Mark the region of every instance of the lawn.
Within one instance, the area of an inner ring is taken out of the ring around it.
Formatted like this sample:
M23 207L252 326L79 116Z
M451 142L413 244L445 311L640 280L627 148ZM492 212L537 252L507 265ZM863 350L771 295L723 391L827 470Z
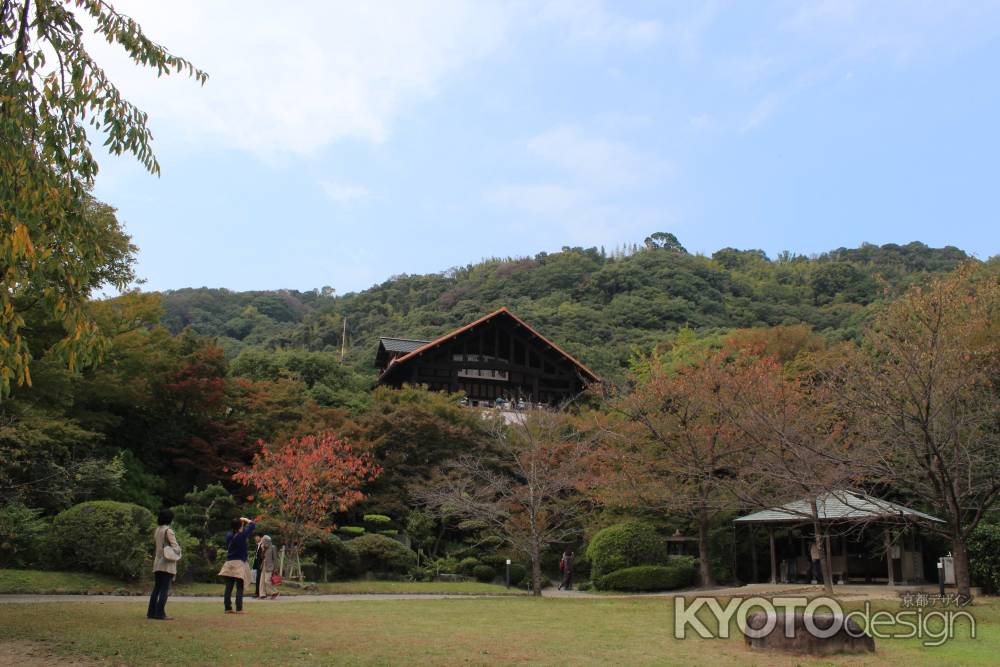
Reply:
M151 579L127 583L105 576L90 573L0 569L0 594L101 594L148 595L152 586ZM524 591L509 589L498 585L475 582L417 582L363 581L316 583L314 588L300 589L285 584L280 588L282 595L321 594L358 594L362 593L383 594L399 593L416 594L463 594L526 595ZM175 584L172 591L178 595L216 596L222 593L222 583Z
M177 619L166 623L146 620L141 602L102 601L0 605L0 636L6 639L44 642L59 653L107 660L110 664L155 665L315 665L342 664L365 665L406 664L466 665L516 662L561 665L612 664L706 665L862 665L866 666L995 665L1000 654L1000 603L992 601L974 607L979 626L977 639L961 638L934 649L922 647L918 640L881 640L877 655L816 660L749 652L738 637L726 640L673 639L672 601L664 598L600 599L534 599L526 597L470 597L466 599L254 602L244 616L224 615L219 606L208 602L170 602L167 611Z

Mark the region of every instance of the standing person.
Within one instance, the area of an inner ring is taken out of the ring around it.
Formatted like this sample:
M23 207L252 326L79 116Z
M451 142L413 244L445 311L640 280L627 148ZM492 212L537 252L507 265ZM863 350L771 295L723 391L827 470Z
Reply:
M279 594L276 587L272 582L272 576L275 572L277 565L277 551L270 536L266 535L262 538L263 554L263 568L259 575L259 581L262 581L258 595L260 599L265 599L269 597L275 600Z
M170 585L177 571L177 562L181 555L181 550L173 530L169 526L174 516L172 510L164 509L158 513L158 525L154 532L155 553L153 566L154 580L154 587L151 594L146 618L156 620L173 620L165 613L165 605L168 597Z
M813 539L810 544L810 555L812 567L812 585L822 581L821 552L819 547Z
M572 590L572 570L574 557L574 553L571 549L566 549L563 554L560 563L560 570L563 575L559 590Z
M244 586L249 584L251 577L249 566L247 562L248 554L248 546L247 541L256 526L255 522L245 517L232 520L230 531L225 536L227 548L227 559L219 573L225 580L224 606L226 613L242 613ZM236 608L234 612L231 602L231 595L235 585L236 591Z
M256 544L256 548L253 566L255 588L254 597L260 597L261 579L261 574L264 558L262 542L263 540L261 535L255 533L254 538Z

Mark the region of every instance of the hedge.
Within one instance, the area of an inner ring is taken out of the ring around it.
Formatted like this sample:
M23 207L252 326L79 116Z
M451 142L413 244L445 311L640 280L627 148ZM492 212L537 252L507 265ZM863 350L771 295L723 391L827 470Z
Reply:
M481 564L474 567L472 573L476 580L483 583L489 583L494 581L496 577L496 572L494 568L488 565Z
M974 530L969 538L967 547L970 564L970 573L974 582L983 588L985 593L996 594L1000 589L1000 524L983 522Z
M414 552L399 542L387 536L376 534L365 534L348 542L347 546L357 553L362 571L406 574L416 563L416 556Z
M643 565L666 565L668 556L665 543L652 525L638 521L630 521L608 527L598 532L591 541L585 554L591 565L591 577L595 580L618 570Z
M91 571L109 575L125 580L136 579L151 572L155 519L148 509L134 504L114 501L86 501L57 514L53 522L50 545L55 566L67 569Z
M697 575L693 559L678 559L665 566L648 565L631 567L618 570L607 575L594 582L600 590L635 592L672 590L689 586L694 583Z

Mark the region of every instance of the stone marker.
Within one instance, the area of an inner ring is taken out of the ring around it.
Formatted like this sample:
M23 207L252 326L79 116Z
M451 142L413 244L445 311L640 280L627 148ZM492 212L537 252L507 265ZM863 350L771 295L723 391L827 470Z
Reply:
M809 624L802 611L795 611L790 628L786 628L786 616L784 612L770 612L758 611L747 615L747 630L743 630L746 643L751 649L782 651L820 656L842 654L875 653L874 639L866 633L854 619L832 614L811 614ZM748 633L763 630L770 622L774 621L770 631L759 638Z

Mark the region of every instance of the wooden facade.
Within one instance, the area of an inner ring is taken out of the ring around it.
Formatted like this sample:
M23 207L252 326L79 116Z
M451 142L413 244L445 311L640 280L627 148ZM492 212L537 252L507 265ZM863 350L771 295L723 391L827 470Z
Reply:
M381 371L378 383L398 387L404 384L425 385L430 389L464 393L472 404L487 405L502 400L554 407L576 396L588 385L600 380L593 372L505 308L501 309L433 341L427 342L406 353L397 349L423 342L407 339L381 338L375 364Z

